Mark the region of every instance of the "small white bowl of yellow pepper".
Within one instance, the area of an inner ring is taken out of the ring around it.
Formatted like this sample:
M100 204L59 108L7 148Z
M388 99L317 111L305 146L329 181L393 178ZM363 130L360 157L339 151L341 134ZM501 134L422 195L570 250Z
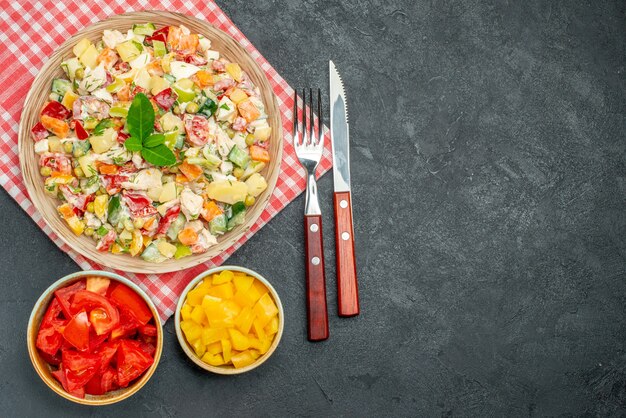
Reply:
M203 369L220 374L240 374L251 370L261 365L273 354L281 339L284 326L284 311L280 300L276 291L266 279L254 271L242 267L232 266L223 266L211 269L199 275L190 282L184 290L178 302L175 315L175 326L178 339L183 350L194 363Z

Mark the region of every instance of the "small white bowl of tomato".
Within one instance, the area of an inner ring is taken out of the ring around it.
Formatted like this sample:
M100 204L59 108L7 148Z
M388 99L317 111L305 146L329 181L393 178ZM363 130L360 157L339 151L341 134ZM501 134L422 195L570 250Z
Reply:
M60 396L77 403L91 405L107 405L123 400L138 391L152 377L161 356L163 341L163 333L157 310L150 298L137 285L117 274L101 271L84 271L65 276L50 286L37 301L31 314L28 326L27 344L30 358L36 371L45 383Z

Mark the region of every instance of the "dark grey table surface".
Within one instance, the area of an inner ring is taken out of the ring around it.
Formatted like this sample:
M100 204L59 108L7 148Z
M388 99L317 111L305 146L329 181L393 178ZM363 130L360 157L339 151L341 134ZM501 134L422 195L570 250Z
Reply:
M0 193L2 262L0 297L0 415L7 416L286 416L290 415L401 416L517 416L578 415L617 416L626 414L626 182L625 3L621 1L431 1L303 2L238 0L218 3L292 86L327 86L327 61L332 58L344 75L350 104L355 230L363 314L350 320L337 318L331 197L332 174L319 181L324 213L331 338L326 343L310 344L305 335L302 223L303 197L291 204L232 257L230 263L251 267L271 279L283 299L287 320L282 344L270 361L252 373L236 377L209 376L193 366L178 346L171 321L167 321L164 353L155 377L136 396L115 406L96 409L76 405L59 398L40 381L30 364L25 347L25 327L34 301L54 279L78 269L4 192Z

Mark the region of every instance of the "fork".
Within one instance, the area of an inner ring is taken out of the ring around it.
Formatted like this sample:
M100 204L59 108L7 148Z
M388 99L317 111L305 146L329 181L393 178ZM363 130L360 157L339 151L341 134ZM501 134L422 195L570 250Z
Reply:
M297 157L307 174L307 182L304 219L305 235L306 270L308 334L309 341L319 341L326 340L329 335L326 294L322 231L322 218L318 199L315 172L322 155L324 143L322 116L321 92L318 88L318 125L317 138L314 137L313 90L309 88L309 109L307 122L306 97L306 89L302 90L302 112L301 127L298 121L298 99L296 90L294 93L293 128L293 143Z

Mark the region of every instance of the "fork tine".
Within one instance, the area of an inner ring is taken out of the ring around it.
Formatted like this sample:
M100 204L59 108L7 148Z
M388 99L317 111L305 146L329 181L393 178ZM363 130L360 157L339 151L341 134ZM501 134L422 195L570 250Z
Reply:
M321 93L321 89L318 88L318 128L317 145L321 144L323 148L324 141L323 132L323 125L322 106Z
M309 130L308 145L314 145L315 143L314 130L315 124L313 110L313 91L311 87L309 90Z
M298 125L298 101L297 90L294 89L294 98L293 113L293 117L292 138L294 147L299 144Z
M300 145L306 145L307 140L306 133L306 89L302 89L302 121L300 133L302 136L300 139Z

